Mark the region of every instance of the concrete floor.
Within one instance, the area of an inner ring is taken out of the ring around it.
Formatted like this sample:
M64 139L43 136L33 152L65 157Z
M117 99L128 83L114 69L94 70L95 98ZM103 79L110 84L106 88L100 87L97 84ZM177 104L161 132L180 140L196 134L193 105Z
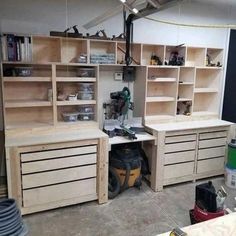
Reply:
M189 210L194 206L195 190L195 185L208 180L205 180L200 182L179 184L173 186L165 187L163 192L154 193L144 182L141 190L133 188L125 191L116 198L103 205L98 205L95 201L40 213L25 216L24 219L30 231L30 235L35 236L122 236L153 236L170 230L177 226L181 227L190 225ZM226 206L233 210L235 206L234 196L236 196L236 191L225 187L229 195L226 202ZM221 185L225 185L223 177L220 177L211 179L217 190Z

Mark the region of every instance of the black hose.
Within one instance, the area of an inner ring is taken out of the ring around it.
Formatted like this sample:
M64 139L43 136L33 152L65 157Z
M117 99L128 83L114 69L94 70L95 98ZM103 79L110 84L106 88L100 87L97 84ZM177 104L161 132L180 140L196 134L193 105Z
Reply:
M28 234L28 232L24 224L19 210L14 199L9 199L1 201L0 202L0 235L3 236L24 236Z

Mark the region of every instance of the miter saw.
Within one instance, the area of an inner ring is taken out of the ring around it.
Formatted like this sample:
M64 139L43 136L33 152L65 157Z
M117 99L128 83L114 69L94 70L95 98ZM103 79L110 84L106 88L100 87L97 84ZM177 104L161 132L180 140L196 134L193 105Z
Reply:
M109 103L104 103L103 105L105 118L104 123L104 132L105 132L110 136L108 137L121 136L126 136L130 139L137 139L137 138L134 131L132 131L129 127L124 124L125 118L127 117L128 113L129 110L133 110L134 105L131 101L131 96L130 91L128 87L123 87L122 91L114 92L110 93L111 102Z

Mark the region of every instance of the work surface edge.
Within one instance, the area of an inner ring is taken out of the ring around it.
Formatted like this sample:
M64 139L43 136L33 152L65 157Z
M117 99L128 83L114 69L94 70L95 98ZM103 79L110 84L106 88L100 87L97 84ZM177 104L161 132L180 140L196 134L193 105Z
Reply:
M183 130L198 129L205 128L229 126L233 124L234 123L218 119L214 119L216 120L210 120L192 121L180 122L166 123L150 125L146 125L147 128L157 131L176 131Z

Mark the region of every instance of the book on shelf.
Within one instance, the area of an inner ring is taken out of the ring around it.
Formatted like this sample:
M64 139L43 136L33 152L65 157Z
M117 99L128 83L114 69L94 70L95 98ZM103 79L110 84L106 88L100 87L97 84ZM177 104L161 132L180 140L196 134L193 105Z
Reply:
M22 62L32 61L32 41L30 36L20 36L12 34L5 34L1 36L2 50L2 60L5 61L24 61Z

